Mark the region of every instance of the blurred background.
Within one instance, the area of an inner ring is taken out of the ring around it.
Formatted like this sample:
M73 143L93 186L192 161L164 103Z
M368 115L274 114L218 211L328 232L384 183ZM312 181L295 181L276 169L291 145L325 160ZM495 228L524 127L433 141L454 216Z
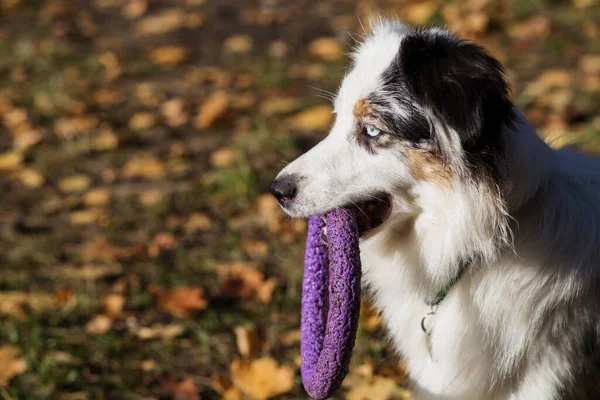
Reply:
M231 399L305 398L299 378L299 301L306 222L287 219L266 191L271 180L282 166L318 142L333 121L329 99L345 71L349 49L368 27L368 16L373 13L399 17L411 25L443 25L485 46L507 66L515 102L539 131L556 147L578 142L591 152L600 149L600 6L598 0L335 1L285 0L0 0L0 399ZM365 300L351 371L337 399L409 399L403 364L390 352L379 319Z

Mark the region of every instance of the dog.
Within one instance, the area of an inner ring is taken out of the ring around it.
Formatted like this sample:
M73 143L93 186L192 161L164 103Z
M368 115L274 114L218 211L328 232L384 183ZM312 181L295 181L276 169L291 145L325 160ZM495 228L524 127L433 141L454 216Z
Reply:
M270 187L284 211L292 217L319 215L341 207L356 209L363 267L363 286L369 290L385 324L393 346L406 363L416 399L600 399L600 161L571 149L553 150L535 133L522 114L513 106L502 65L480 46L463 40L443 29L413 29L393 20L379 20L352 54L352 64L334 100L335 121L327 138L284 168Z

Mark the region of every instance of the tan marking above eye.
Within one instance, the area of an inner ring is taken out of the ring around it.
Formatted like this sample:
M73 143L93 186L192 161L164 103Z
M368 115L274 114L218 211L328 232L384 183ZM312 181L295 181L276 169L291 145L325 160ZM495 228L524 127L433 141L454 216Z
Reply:
M363 98L362 98L358 100L357 100L354 106L353 110L353 114L354 116L357 120L365 118L370 112L370 107L367 100Z

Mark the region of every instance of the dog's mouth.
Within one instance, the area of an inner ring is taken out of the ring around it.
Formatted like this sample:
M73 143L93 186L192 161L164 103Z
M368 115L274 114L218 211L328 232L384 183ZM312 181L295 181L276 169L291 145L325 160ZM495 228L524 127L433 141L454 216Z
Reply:
M374 196L372 199L348 205L348 207L355 210L359 235L361 236L378 227L386 221L391 214L392 208L392 200L390 195L381 193Z

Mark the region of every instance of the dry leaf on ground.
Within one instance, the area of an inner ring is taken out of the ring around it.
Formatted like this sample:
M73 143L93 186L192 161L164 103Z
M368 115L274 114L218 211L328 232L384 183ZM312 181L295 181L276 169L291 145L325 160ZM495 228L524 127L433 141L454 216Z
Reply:
M262 400L272 398L278 396L291 390L294 384L294 370L288 366L278 366L276 361L272 358L268 357L264 357L256 360L248 361L234 360L231 366L231 374L234 385L245 394L257 400Z
M338 40L332 37L323 37L317 39L310 43L309 48L309 52L313 55L319 58L327 61L331 61L340 59L343 55L343 49L341 45Z
M59 183L59 187L62 192L67 193L75 193L84 191L88 188L91 183L91 179L87 176L82 174L78 174L61 179Z
M230 100L229 97L225 91L220 90L213 93L207 97L200 107L198 114L195 120L195 126L198 128L207 128L211 126L221 117L226 113L229 107Z
M2 346L0 349L0 387L6 387L12 378L21 374L27 369L27 363L24 358L21 357L21 349L15 346Z
M228 38L224 42L223 46L226 52L231 53L236 53L245 54L249 53L252 49L253 45L253 41L251 37L246 35L236 35Z
M188 58L190 53L189 49L181 47L171 46L164 46L152 50L149 54L149 58L156 64L166 66L170 66L178 64L184 61Z
M155 287L150 287L149 291L156 298L156 302L159 310L181 318L186 318L191 316L197 312L201 311L207 308L208 302L205 297L203 288L188 288L182 287L170 289Z
M19 168L23 161L23 155L19 153L15 152L8 152L0 154L0 172L5 171L12 171Z
M299 113L292 117L290 123L292 128L303 131L307 131L325 130L329 128L333 118L332 110L330 106L326 105L319 106L313 107Z
M102 314L98 314L87 323L85 328L87 333L94 335L102 335L109 331L112 326L112 320L109 316Z
M2 291L4 292L0 292L0 315L10 315L19 318L24 318L26 315L26 310L32 310L36 312L43 312L54 309L58 306L56 296L48 294L36 292Z
M181 27L185 20L185 14L183 10L177 9L168 9L157 15L150 16L143 19L135 26L135 33L140 36L154 35L163 34L172 31Z
M44 276L60 279L67 279L93 281L106 277L119 275L123 273L123 267L119 264L109 264L105 265L101 264L87 264L82 266L78 266L70 265L41 268L40 273Z
M379 376L374 376L371 378L366 378L358 382L346 393L346 400L412 400L412 395L410 391L397 385L393 379Z
M162 177L166 174L166 166L162 161L152 156L146 155L148 156L142 156L134 157L128 161L123 168L123 176L126 178L132 178L155 179Z
M150 327L141 327L135 332L138 337L143 340L158 339L166 340L168 341L174 338L179 336L185 332L185 327L181 325L177 324L172 324L164 325L160 324L156 324Z
M217 266L222 284L220 290L221 297L247 299L254 295L263 303L267 303L271 301L273 290L275 289L277 281L274 277L265 281L264 274L257 270L254 264L248 263L237 262L230 265L221 265Z
M261 349L261 345L257 330L255 326L239 326L234 329L236 337L236 342L238 350L243 357L248 358L254 358L259 354Z

